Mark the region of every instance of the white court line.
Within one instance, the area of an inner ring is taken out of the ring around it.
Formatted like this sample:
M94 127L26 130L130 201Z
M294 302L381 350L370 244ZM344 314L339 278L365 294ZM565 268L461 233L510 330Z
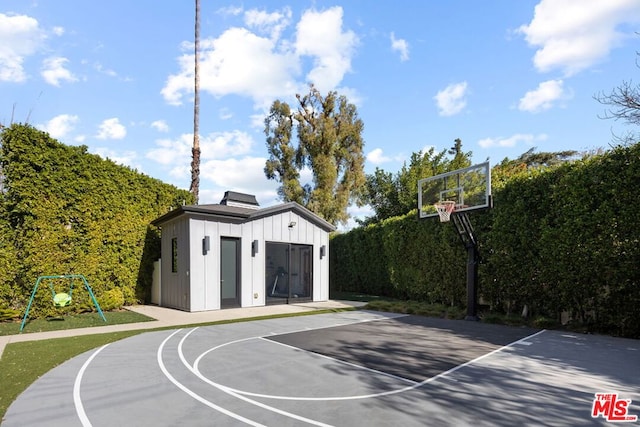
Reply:
M178 329L166 338L159 347L157 353L157 362L164 375L175 385L180 389L193 398L211 408L244 423L257 427L266 427L266 426L237 414L219 406L202 397L185 386L178 381L169 373L164 364L162 357L162 352L166 343L176 334L182 330ZM197 329L195 327L190 333Z
M401 393L415 389L430 383L438 379L443 378L453 373L462 368L478 362L484 359L513 346L520 344L546 331L542 330L531 335L501 347L462 364L454 367L433 377L428 378L421 382L399 389L383 392L364 395L344 396L309 397L287 396L283 396L253 393L226 387L231 391L243 395L278 400L305 401L340 401L364 399L375 398L387 396ZM199 357L194 365L197 371L197 364L203 355L209 352L209 350Z
M450 374L466 366L476 363L481 360L506 349L511 347L522 343L541 334L546 331L544 329L533 334L516 341L485 354L463 364L457 366L424 381L423 380L423 384L426 384L449 375Z
M183 349L183 344L190 334L198 328L194 328L186 334L181 340L178 346L178 350L179 356L183 364L195 375L202 381L220 390L225 393L256 406L290 418L310 424L322 427L333 427L330 425L295 414L261 403L237 393L236 393L230 388L210 380L203 375L197 370L196 365L192 366L189 364L184 356ZM235 341L238 342L257 338L250 338ZM200 358L196 359L199 361Z
M390 320L394 320L399 318L411 316L407 314L400 314L390 313L390 316L379 317L368 319L364 319L330 325L320 326L312 328L308 327L303 328L285 332L272 332L271 336L285 335L289 334L312 331L334 328L345 326L350 326L365 323L381 321ZM266 336L256 336L255 338L263 338ZM225 345L224 344L216 347L216 349ZM229 344L235 342L230 342Z
M418 382L413 380L388 373L378 370L359 365L349 362L337 359L333 357L310 351L297 347L286 344L267 338L261 337L260 339L268 342L272 344L276 344L284 347L302 352L309 354L332 361L333 362L345 365L370 372L380 375L389 377L400 381L405 382L412 384L417 384Z
M405 314L402 314L391 317L381 317L370 319L359 320L348 323L341 323L333 325L321 326L314 328L303 328L285 332L271 333L271 336L276 336L317 330L334 328L335 327L348 326L377 321L381 321L410 316ZM223 347L246 341L265 338L267 336L259 335L226 342L211 348L206 351L199 356L194 363L194 366L197 370L197 366L200 360L209 353L217 350Z
M77 414L83 427L91 427L92 425L84 409L83 404L81 399L80 390L82 379L85 372L89 365L98 354L110 344L105 344L93 353L85 362L79 371L76 377L74 384L73 393L74 405L76 409Z

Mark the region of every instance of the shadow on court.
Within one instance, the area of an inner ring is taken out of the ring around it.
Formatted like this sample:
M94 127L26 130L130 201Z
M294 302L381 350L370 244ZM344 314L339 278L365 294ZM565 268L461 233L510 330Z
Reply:
M319 354L417 382L423 381L513 342L537 332L537 330L528 328L506 328L502 326L472 322L411 316L404 316L383 321L368 322L325 329L293 333L275 336L268 339Z
M640 370L632 368L640 365L640 341L598 336L549 331L536 335L537 330L452 320L407 316L393 319L280 335L269 339L295 347L425 384L407 393L380 397L362 403L373 411L390 411L418 419L425 417L425 404L429 408L425 425L576 425L608 425L604 417L591 418L594 393L617 391L624 397L634 399L629 413L640 414L639 396ZM345 366L333 365L334 370L343 370L344 375L359 375L362 381L374 382L376 378ZM389 386L382 381L370 386L375 389L384 390ZM450 370L450 375L442 375L433 382L432 378ZM473 360L461 370L457 367ZM482 357L493 351L492 357Z
M595 393L615 392L631 402L628 414L640 416L640 341L479 323L362 311L265 320L140 334L81 355L50 371L33 384L10 407L1 427L92 425L96 427L117 425L262 426L421 426L539 426L610 425L603 417L591 417Z

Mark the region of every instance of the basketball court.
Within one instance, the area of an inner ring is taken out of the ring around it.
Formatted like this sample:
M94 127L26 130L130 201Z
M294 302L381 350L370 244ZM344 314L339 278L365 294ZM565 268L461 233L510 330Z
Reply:
M305 426L541 426L607 425L610 421L633 420L640 415L640 341L488 324L366 311L353 311L146 333L116 342L79 356L50 371L26 390L8 410L1 427L58 426ZM467 251L467 320L477 320L477 280L478 246L468 212L492 207L490 166L488 162L418 181L419 217L452 221Z
M595 393L617 392L621 399L631 399L628 414L640 415L640 341L588 335L366 311L354 311L145 333L87 352L50 371L26 390L10 407L1 426L237 426L332 426L561 425L607 425L604 417L590 417Z

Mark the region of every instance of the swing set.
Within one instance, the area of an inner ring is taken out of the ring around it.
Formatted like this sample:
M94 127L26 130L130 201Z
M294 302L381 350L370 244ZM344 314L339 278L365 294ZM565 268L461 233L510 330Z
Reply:
M33 301L40 283L44 280L49 280L49 285L52 295L53 303L56 308L62 308L70 305L72 301L72 297L74 284L74 279L80 279L83 283L89 294L99 314L106 323L107 321L87 280L83 275L72 274L68 275L61 275L39 276L34 287L24 316L20 328L20 333L23 330ZM52 280L56 279L70 279L70 286L68 292L62 292L56 293Z

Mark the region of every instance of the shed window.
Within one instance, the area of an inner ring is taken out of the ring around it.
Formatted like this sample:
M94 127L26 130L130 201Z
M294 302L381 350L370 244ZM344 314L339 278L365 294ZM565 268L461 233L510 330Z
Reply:
M171 269L172 273L177 273L178 271L178 244L177 237L173 237L171 241L171 261L172 259Z

